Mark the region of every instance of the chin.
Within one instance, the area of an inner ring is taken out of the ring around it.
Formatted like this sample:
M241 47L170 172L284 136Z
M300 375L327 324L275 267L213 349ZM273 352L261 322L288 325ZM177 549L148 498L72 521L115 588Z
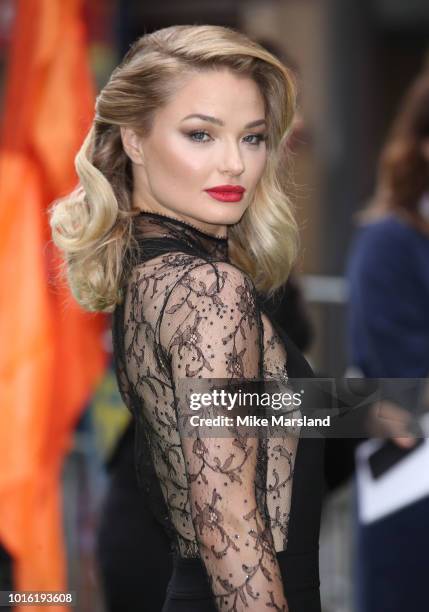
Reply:
M235 203L219 203L214 211L213 208L204 215L205 218L200 220L210 223L220 225L232 225L240 221L248 206Z

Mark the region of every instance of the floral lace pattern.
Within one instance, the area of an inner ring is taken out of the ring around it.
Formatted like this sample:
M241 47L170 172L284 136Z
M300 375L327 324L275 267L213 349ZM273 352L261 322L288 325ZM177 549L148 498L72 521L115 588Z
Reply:
M123 303L116 308L112 322L116 376L123 399L135 417L137 426L136 457L140 483L147 488L155 512L161 513L176 550L182 557L200 557L204 563L218 610L288 610L275 553L286 549L297 438L285 435L275 438L251 438L238 430L234 436L213 438L183 436L179 420L186 411L189 399L180 382L201 379L266 379L287 380L285 348L269 319L260 309L258 295L250 278L229 261L227 239L211 236L181 221L153 213L143 213L135 218L136 233L141 247L141 260L132 267L127 278Z

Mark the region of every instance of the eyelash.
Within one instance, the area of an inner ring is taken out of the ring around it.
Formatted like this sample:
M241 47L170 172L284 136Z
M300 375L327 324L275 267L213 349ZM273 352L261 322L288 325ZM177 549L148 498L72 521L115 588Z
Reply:
M187 134L190 139L194 142L202 143L206 143L209 141L205 141L200 139L195 139L192 137L198 134L203 134L209 136L210 136L207 131L201 130L195 130ZM247 136L251 136L257 139L257 141L252 143L247 143L253 146L259 146L261 142L266 141L266 135L264 134L250 134Z

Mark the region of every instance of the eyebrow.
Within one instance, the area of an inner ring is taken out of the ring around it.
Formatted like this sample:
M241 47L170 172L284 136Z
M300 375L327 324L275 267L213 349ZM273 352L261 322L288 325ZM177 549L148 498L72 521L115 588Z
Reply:
M193 118L198 118L204 121L207 121L217 125L224 126L224 122L217 118L210 116L202 114L192 114L188 115L182 119L182 122L188 119ZM259 119L249 123L244 126L246 129L256 127L263 124L267 124L265 119Z

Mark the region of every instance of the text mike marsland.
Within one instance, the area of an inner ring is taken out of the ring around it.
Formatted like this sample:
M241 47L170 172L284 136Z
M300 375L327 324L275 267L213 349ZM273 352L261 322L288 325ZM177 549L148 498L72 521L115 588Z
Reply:
M285 427L329 427L331 416L329 415L323 418L314 418L304 415L301 417L287 417L283 415L272 415L269 417L260 417L253 415L229 417L220 415L211 418L203 417L196 415L191 415L190 420L191 426L198 427L237 427L241 426L248 427L276 427L280 426Z

